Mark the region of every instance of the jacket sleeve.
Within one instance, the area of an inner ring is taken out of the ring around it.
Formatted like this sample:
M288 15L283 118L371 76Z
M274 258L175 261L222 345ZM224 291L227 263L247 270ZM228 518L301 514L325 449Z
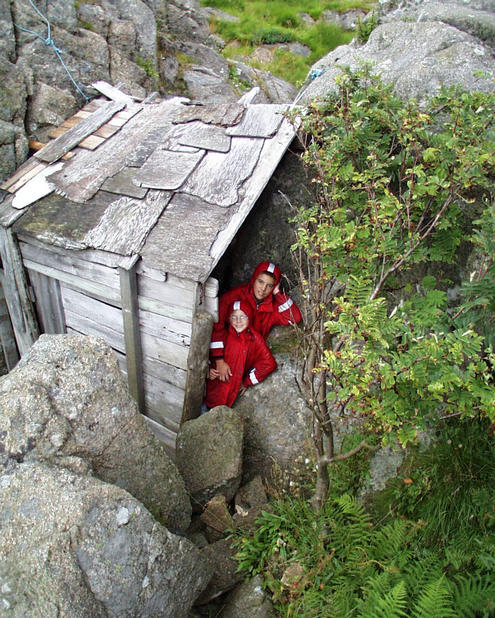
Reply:
M273 325L285 325L299 323L302 319L301 313L295 302L287 295L279 291L274 297L275 303L275 309L273 321Z
M219 321L213 324L212 335L210 345L210 359L223 358L225 350L225 344L227 332L226 317L227 319L227 312L230 305L235 299L231 299L231 290L219 297L218 313Z
M268 347L261 336L255 338L254 344L255 348L254 353L254 360L247 372L243 380L243 385L247 387L251 386L263 381L265 378L277 368L277 364Z

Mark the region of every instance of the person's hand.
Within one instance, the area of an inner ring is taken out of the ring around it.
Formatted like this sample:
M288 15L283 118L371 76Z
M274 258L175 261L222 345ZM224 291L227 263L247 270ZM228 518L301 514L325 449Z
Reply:
M210 367L209 372L209 379L211 380L215 379L219 377L219 373L217 369Z
M232 374L231 370L228 364L222 359L216 359L216 370L218 373L218 379L223 382L228 382Z
M272 292L275 295L279 293L280 291L280 283L277 283L277 284L274 288Z
M247 388L246 386L242 385L239 390L238 396L240 397L241 396L246 392Z

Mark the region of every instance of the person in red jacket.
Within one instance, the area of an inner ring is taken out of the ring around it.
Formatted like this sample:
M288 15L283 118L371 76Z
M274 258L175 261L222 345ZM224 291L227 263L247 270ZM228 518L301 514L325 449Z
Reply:
M234 299L241 299L247 301L253 312L252 327L266 339L272 327L278 325L286 325L300 322L302 317L299 309L290 297L280 291L281 269L270 261L263 261L255 269L249 283L238 286L224 293L219 300L219 317L218 322L214 324L210 348L210 358L215 360L220 381L228 381L232 371L225 358L225 343L227 312Z
M233 302L227 312L229 323L224 343L224 357L230 368L231 372L229 381L221 381L217 369L212 367L206 385L206 395L204 403L207 409L221 405L232 406L238 395L243 394L247 388L262 381L277 368L277 364L262 336L250 327L250 315L253 315L252 308L246 300L238 300Z

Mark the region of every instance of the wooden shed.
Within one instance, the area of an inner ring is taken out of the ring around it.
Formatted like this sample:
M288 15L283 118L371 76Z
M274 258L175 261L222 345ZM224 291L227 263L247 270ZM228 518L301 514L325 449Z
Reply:
M216 319L218 284L210 275L248 215L295 135L294 127L283 116L288 106L254 103L255 90L234 103L211 106L191 105L185 98L138 102L106 84L97 85L102 94L52 132L52 138L3 183L0 193L0 249L2 264L0 275L19 353L23 355L42 332L91 334L105 338L117 354L132 393L157 434L173 450L180 422L197 414L203 387L208 335L212 320Z

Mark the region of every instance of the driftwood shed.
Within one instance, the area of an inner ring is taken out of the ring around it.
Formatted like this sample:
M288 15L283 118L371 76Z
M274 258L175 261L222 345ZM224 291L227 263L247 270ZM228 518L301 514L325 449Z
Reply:
M209 276L254 205L293 138L294 130L283 114L287 106L252 103L254 91L235 103L210 106L190 105L182 98L139 103L105 84L99 86L108 96L95 99L52 133L53 138L30 158L3 185L0 194L0 247L2 262L2 282L17 345L21 356L42 332L91 334L104 337L117 354L133 395L159 437L173 449L180 422L193 415L201 399L209 328L217 310L218 282Z

